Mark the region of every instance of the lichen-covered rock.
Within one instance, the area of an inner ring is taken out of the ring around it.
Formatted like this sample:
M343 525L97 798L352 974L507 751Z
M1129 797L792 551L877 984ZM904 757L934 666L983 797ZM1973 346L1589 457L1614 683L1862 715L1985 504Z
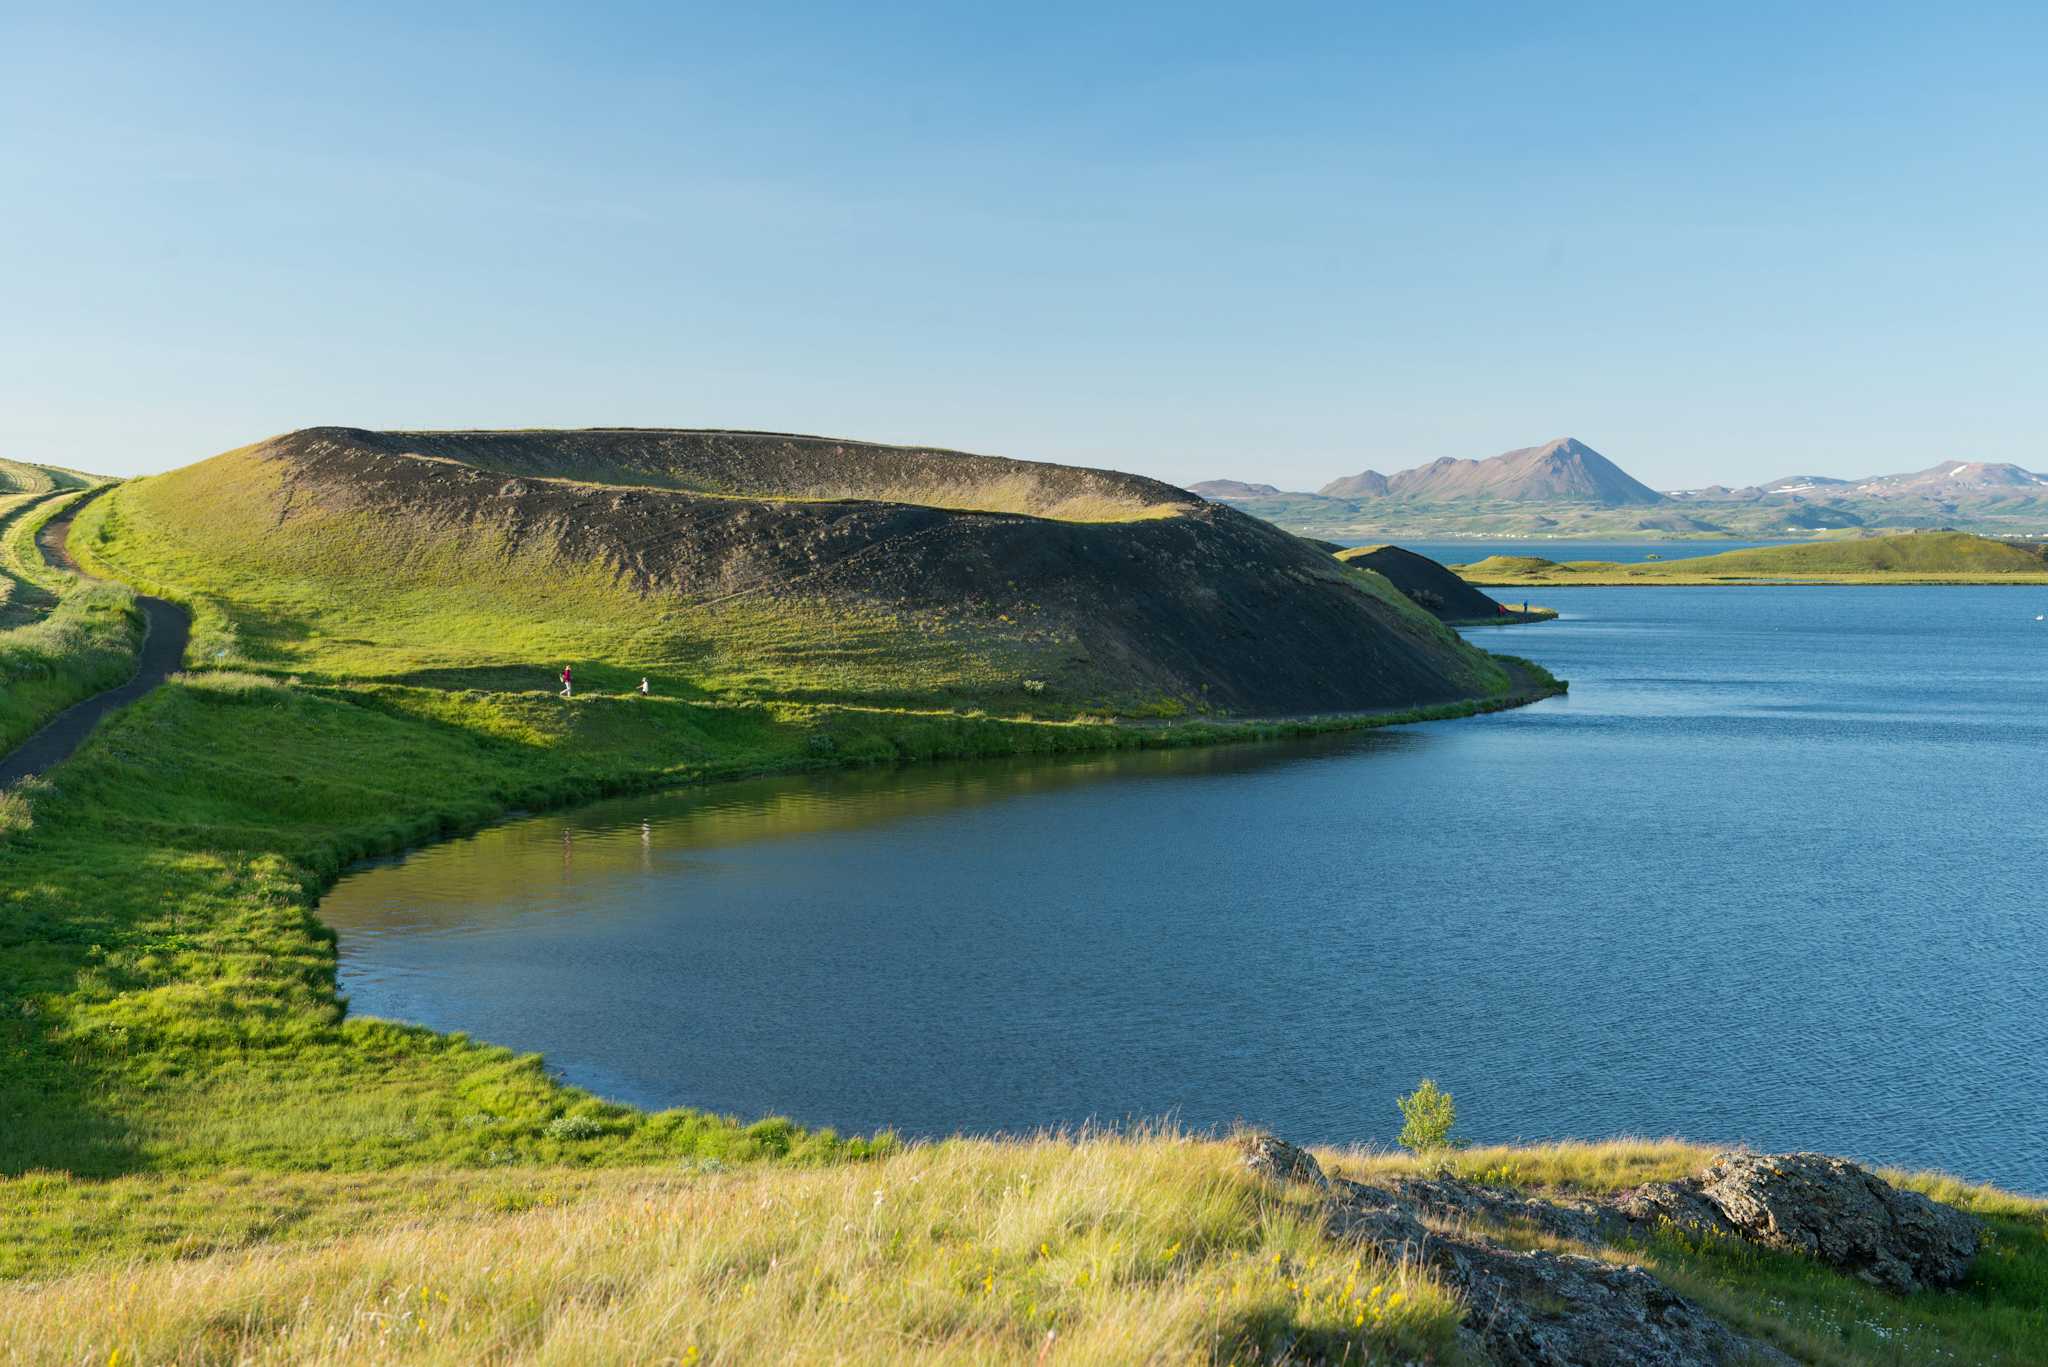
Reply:
M1326 1206L1330 1229L1339 1236L1364 1241L1392 1261L1421 1260L1431 1234L1414 1209L1387 1190L1341 1179L1334 1179L1331 1190L1337 1197Z
M1694 1181L1699 1192L1746 1238L1767 1247L1803 1254L1898 1293L1959 1282L1966 1274L1980 1242L1980 1224L1975 1217L1889 1183L1848 1160L1815 1153L1768 1155L1732 1153L1719 1155Z
M1270 1135L1253 1134L1240 1141L1245 1154L1245 1165L1256 1174L1283 1185L1291 1181L1299 1181L1324 1191L1330 1190L1329 1180L1314 1157L1301 1148Z
M1331 1229L1369 1242L1385 1258L1425 1262L1464 1296L1468 1307L1464 1325L1486 1360L1521 1367L1721 1367L1725 1364L1791 1362L1768 1346L1735 1332L1642 1269L1569 1253L1511 1250L1466 1227L1471 1221L1530 1223L1565 1237L1596 1236L1603 1226L1600 1213L1571 1207L1551 1208L1517 1193L1449 1179L1395 1179L1384 1187L1338 1179L1328 1209ZM1433 1230L1421 1217L1442 1222Z
M1517 1367L1721 1367L1731 1364L1791 1364L1793 1360L1768 1345L1734 1331L1636 1265L1614 1265L1586 1256L1546 1251L1513 1251L1482 1243L1443 1239L1437 1245L1433 1260L1467 1296L1467 1324L1476 1332L1490 1361Z
M1552 1236L1594 1244L1629 1232L1627 1223L1610 1212L1586 1202L1536 1199L1512 1188L1490 1186L1444 1175L1428 1178L1394 1178L1387 1185L1389 1190L1431 1218L1531 1228Z
M1271 1182L1301 1182L1321 1192L1330 1230L1368 1245L1388 1260L1421 1262L1462 1295L1468 1307L1461 1332L1472 1354L1515 1367L1721 1367L1738 1363L1789 1364L1793 1360L1765 1342L1740 1334L1639 1267L1552 1249L1524 1250L1503 1246L1495 1231L1520 1227L1588 1247L1621 1243L1665 1223L1697 1236L1739 1238L1808 1255L1898 1292L1961 1280L1978 1245L1977 1219L1889 1184L1847 1160L1816 1154L1722 1154L1697 1175L1682 1182L1648 1184L1606 1202L1547 1198L1443 1175L1355 1181L1326 1174L1310 1154L1270 1135L1242 1140L1246 1166Z
M1622 1193L1614 1202L1615 1211L1640 1230L1653 1231L1659 1227L1669 1227L1696 1240L1715 1238L1740 1238L1740 1232L1700 1190L1695 1178L1681 1182L1651 1183Z

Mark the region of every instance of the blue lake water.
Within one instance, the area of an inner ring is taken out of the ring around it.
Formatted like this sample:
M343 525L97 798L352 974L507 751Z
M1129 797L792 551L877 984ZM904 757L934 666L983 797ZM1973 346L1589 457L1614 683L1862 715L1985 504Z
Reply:
M1392 1141L1395 1097L1428 1073L1456 1094L1462 1132L1477 1141L1667 1133L1930 1167L2048 1194L2048 621L2048 588L1545 589L1561 621L1486 631L1478 640L1541 660L1574 684L1569 697L1490 717L1320 740L1074 761L936 766L729 785L517 821L351 875L322 904L341 934L342 984L356 1011L427 1023L545 1054L571 1080L618 1099L926 1135L1168 1115L1199 1126L1251 1121L1303 1142Z

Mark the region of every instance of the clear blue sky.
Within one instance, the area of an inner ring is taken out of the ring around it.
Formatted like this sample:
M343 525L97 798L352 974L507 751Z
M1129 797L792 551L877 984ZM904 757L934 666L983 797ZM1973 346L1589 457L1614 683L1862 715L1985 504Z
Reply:
M820 432L1116 466L1186 482L1220 474L1309 488L1335 475L1578 435L1660 488L1808 472L1857 476L1980 457L2048 469L2048 12L2040 5L1143 5L666 5L48 5L0 0L0 454L122 473L164 469L294 426L717 425Z

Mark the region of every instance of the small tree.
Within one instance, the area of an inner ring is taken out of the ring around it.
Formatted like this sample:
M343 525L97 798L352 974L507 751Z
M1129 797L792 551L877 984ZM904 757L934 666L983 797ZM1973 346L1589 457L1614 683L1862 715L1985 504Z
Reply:
M1398 1143L1419 1155L1458 1146L1449 1134L1455 1121L1455 1106L1452 1096L1438 1087L1432 1079L1423 1078L1412 1095L1397 1098L1397 1104L1405 1122L1398 1138Z

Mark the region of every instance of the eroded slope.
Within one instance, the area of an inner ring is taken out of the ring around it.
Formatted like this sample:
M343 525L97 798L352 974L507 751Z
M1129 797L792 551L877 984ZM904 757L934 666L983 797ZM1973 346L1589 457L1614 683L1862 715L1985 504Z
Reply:
M813 500L871 500L1018 514L1073 521L1112 521L1172 515L1199 502L1187 492L1140 476L932 448L897 446L791 434L723 430L595 429L568 431L375 432L328 427L296 433L282 440L309 454L331 449L436 457L499 472L742 497Z

